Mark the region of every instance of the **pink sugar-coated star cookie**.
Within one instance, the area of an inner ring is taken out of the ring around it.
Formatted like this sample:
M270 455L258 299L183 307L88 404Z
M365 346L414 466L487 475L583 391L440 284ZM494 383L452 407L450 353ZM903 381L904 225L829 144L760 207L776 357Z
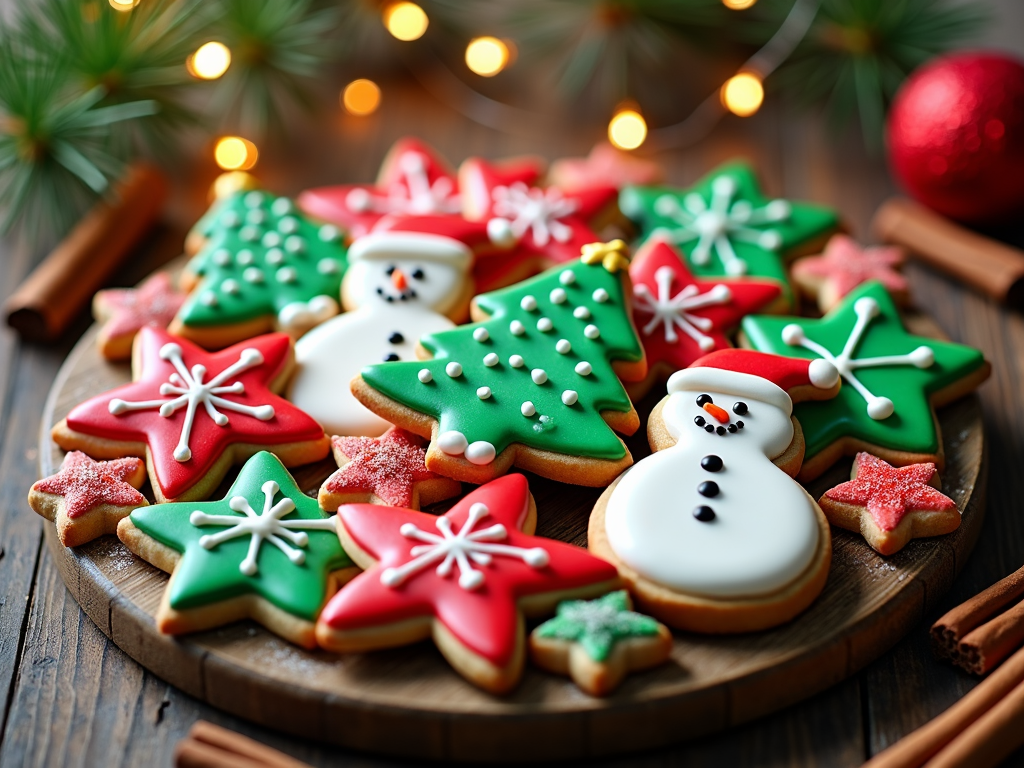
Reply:
M145 326L164 328L168 326L184 302L187 295L176 290L169 274L165 272L157 272L137 288L111 289L96 292L93 301L93 315L102 324L97 337L97 345L104 358L113 361L130 359L133 340L138 331Z
M862 247L853 239L845 235L835 235L829 240L823 253L798 260L792 268L792 276L795 283L808 295L816 298L821 312L826 313L840 303L843 298L858 286L870 280L875 280L882 283L897 303L906 303L909 298L909 286L905 276L898 271L906 259L903 250L895 246L880 246Z
M647 186L657 184L663 181L664 175L660 165L622 150L617 149L607 142L598 142L586 158L562 158L553 162L548 175L550 182L569 192L597 185L609 185L619 188L629 185L638 186Z

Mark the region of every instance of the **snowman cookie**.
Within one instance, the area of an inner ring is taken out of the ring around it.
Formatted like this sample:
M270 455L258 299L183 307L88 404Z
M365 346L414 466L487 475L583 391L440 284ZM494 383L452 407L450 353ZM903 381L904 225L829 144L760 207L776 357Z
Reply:
M297 369L288 389L289 400L321 422L328 434L380 436L392 425L360 404L349 391L349 383L366 364L417 359L416 346L421 335L447 330L466 317L473 290L469 271L472 264L472 253L462 242L439 235L391 231L374 233L355 241L349 252L350 267L342 284L342 302L349 311L324 323L300 339L296 346Z
M648 434L654 452L618 479L599 499L589 523L589 550L615 563L642 610L674 627L690 631L728 633L761 630L788 621L808 607L824 586L832 558L829 525L814 499L793 479L802 465L803 439L799 424L792 416L794 400L833 398L841 385L837 369L825 360L801 361L742 350L721 350L710 354L669 378L668 395L651 413Z

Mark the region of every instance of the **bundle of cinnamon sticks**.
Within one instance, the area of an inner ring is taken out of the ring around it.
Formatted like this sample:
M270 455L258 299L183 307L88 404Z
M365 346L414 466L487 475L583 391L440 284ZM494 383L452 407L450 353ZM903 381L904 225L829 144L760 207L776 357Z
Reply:
M200 720L193 725L187 737L177 744L175 754L175 768L310 768L310 766L240 734Z

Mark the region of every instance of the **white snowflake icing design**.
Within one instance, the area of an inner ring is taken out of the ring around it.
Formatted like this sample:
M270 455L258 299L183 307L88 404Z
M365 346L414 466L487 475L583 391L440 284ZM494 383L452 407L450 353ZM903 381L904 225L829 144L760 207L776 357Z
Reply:
M197 364L189 371L184 362L180 345L172 342L163 345L159 352L161 359L170 361L176 370L160 388L160 394L172 399L140 401L127 401L117 398L112 399L107 407L113 416L134 411L157 409L162 417L169 418L182 408L187 408L178 443L173 452L174 458L180 462L189 461L192 455L189 443L196 412L201 404L217 426L226 426L230 421L218 408L241 413L265 421L274 417L275 411L272 405L249 406L225 399L222 395L245 393L243 382L225 383L239 374L263 363L264 357L256 348L246 348L242 350L237 361L207 382L203 381L207 372L205 365Z
M263 542L268 541L279 549L296 566L305 562L305 553L299 548L307 546L309 538L302 530L335 531L335 522L331 519L303 519L281 520L284 516L295 510L296 506L290 498L283 498L275 504L273 500L279 489L278 483L268 479L261 488L265 498L262 513L255 512L246 498L242 496L235 496L230 499L229 506L234 511L244 513L245 517L229 515L211 515L198 510L192 512L189 519L191 524L198 527L210 525L227 527L225 531L203 536L199 539L200 546L209 550L228 540L245 536L250 536L248 553L239 566L239 570L245 575L254 577L258 572L257 560Z
M747 273L747 264L734 252L733 241L752 243L767 250L776 251L782 246L782 237L777 230L765 227L773 223L786 221L791 213L790 204L786 200L776 199L757 209L747 200L733 200L738 188L735 180L727 176L719 176L713 180L710 205L697 193L686 194L681 205L673 195L663 195L655 200L654 209L657 214L671 219L678 224L679 228L660 228L660 232L667 235L677 244L698 240L689 258L696 266L709 264L712 249L719 256L727 273L731 275L741 275Z
M400 566L385 568L381 574L381 582L387 587L396 587L440 560L435 572L443 578L450 574L454 564L459 570L459 586L467 591L479 588L484 582L484 573L473 568L472 562L482 566L488 566L494 556L518 558L533 568L541 568L547 565L550 559L547 551L540 547L528 548L492 543L506 539L508 535L506 527L500 523L475 531L477 523L489 514L488 506L475 502L470 508L468 518L458 533L453 533L450 519L442 516L436 519L436 526L441 535L422 530L412 523L404 523L399 531L405 537L426 543L412 547L409 553L415 558Z
M358 188L351 190L346 197L346 204L350 210L358 212L370 212L386 214L403 214L419 216L438 213L461 213L461 203L451 178L439 177L431 183L427 174L427 159L419 153L407 153L399 159L399 167L406 185L392 185L386 197L376 196L366 189Z
M872 319L879 315L879 306L876 300L870 297L862 297L854 303L856 322L843 348L838 354L834 354L819 343L807 338L803 328L795 323L787 325L782 329L782 341L791 346L800 346L813 352L834 365L844 380L848 383L863 397L867 404L867 413L872 419L882 420L894 414L894 405L890 398L872 394L855 374L856 370L870 367L913 366L921 369L930 367L934 362L934 351L923 344L908 354L883 356L855 359L853 355Z
M573 237L573 229L560 220L576 212L579 201L565 197L561 190L555 187L544 189L528 186L522 182L516 182L508 186L497 186L492 191L493 206L492 211L495 217L488 221L487 228L490 239L497 244L512 245L531 231L536 246L546 246L552 239L563 244Z
M641 331L646 335L651 335L659 325L664 325L665 341L674 344L678 339L676 326L697 343L701 350L706 352L715 348L715 340L705 334L713 328L713 322L708 318L692 314L692 310L709 306L726 304L733 298L727 285L717 284L703 294L699 293L699 288L693 284L687 285L673 297L670 292L675 273L669 266L663 266L656 270L654 276L657 287L657 296L653 296L647 285L639 283L634 286L637 310L654 315Z

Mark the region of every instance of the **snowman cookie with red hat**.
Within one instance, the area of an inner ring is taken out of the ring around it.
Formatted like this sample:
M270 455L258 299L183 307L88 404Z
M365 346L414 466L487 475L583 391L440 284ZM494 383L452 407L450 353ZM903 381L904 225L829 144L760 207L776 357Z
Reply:
M589 548L593 554L615 563L643 610L675 628L708 633L728 633L760 630L783 623L806 609L823 589L832 557L829 524L815 500L794 479L802 463L804 445L800 425L793 416L793 402L828 399L839 393L840 379L837 369L825 360L800 360L730 348L712 352L669 378L668 395L653 409L648 426L648 435L654 454L640 461L603 492L589 521Z

